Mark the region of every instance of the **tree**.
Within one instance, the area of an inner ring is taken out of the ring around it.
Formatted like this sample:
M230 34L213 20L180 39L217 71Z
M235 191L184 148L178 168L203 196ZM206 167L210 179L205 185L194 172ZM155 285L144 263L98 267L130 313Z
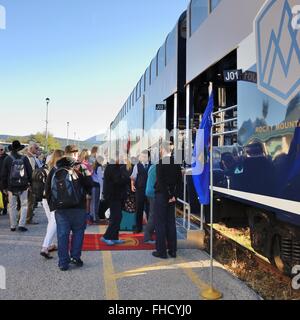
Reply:
M45 133L43 133L39 132L35 134L30 136L28 142L33 141L37 142L39 144L46 149L46 137ZM48 136L48 150L50 150L61 149L61 145L59 141L58 140L54 138L53 134L49 133Z

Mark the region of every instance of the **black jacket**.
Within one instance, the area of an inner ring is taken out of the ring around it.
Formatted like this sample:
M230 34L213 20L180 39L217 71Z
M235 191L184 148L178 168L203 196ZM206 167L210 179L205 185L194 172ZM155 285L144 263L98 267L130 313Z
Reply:
M180 165L174 164L174 158L166 157L161 160L157 166L157 178L155 186L155 192L163 194L167 200L171 200L174 196L176 198L180 195L180 191L182 187L182 174Z
M21 192L26 190L27 188L23 188L18 190L14 189L9 186L9 179L11 171L13 160L11 156L12 156L17 159L19 159L23 157L24 161L24 164L28 179L29 183L28 188L32 181L32 168L30 163L27 157L21 155L17 152L13 151L10 156L8 156L5 158L1 172L1 176L0 181L1 179L2 188L12 192Z
M148 164L148 168L146 170L144 166L140 161L137 165L138 171L137 178L135 182L135 185L136 189L143 191L145 193L147 181L149 168L151 167L151 163Z
M1 184L2 181L1 176L2 169L4 165L4 161L8 155L5 153L1 156L0 157L0 190L3 190L2 186L2 182Z
M129 174L126 169L126 166L122 165L113 164L109 164L106 168L104 174L104 190L103 192L105 200L110 201L119 200L123 201L126 197L127 186L130 181L130 177Z
M48 203L50 210L50 211L54 211L57 209L52 201L52 197L51 186L52 179L56 170L60 168L73 168L77 166L78 164L73 158L65 157L63 158L57 162L56 167L51 170L47 178L45 186L45 197ZM92 191L93 185L93 180L91 176L83 176L83 174L79 171L81 170L76 170L76 172L79 178L79 182L81 185L86 195L90 195ZM77 209L85 209L86 207L86 198L84 197L81 202Z

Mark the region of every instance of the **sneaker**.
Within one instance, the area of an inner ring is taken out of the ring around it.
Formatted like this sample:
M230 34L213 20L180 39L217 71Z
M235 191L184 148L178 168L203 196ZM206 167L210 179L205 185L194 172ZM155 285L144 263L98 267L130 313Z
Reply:
M112 242L116 245L121 245L127 243L123 240L112 240Z
M109 246L112 246L116 244L111 240L106 240L103 236L101 239L102 242Z
M83 263L84 264L82 260L81 259L77 259L73 258L71 260L71 264L73 264L77 267L83 267Z
M152 240L147 240L149 241L144 241L144 244L154 245L156 242Z
M10 228L11 232L15 232L16 230L16 228L11 228L11 230Z
M28 229L24 227L20 227L19 226L18 231L23 232L27 232L28 230Z

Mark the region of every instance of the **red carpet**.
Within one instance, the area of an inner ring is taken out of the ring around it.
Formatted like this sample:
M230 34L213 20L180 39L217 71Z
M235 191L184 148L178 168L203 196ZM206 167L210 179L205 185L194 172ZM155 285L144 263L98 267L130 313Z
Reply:
M121 234L119 238L126 241L126 244L120 245L108 246L100 240L103 235L97 234L86 234L84 240L83 251L120 251L137 250L135 251L144 250L155 250L155 245L144 244L144 234Z

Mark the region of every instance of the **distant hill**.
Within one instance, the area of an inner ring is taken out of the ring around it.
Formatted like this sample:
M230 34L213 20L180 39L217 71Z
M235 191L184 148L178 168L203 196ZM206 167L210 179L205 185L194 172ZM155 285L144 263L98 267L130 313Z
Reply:
M85 148L90 149L95 145L100 145L103 143L104 135L99 135L92 137L84 141L80 141L76 140L75 141L70 139L69 142L71 144L75 143L77 145L82 149ZM8 140L12 139L10 138L26 139L24 140L29 139L29 136L23 136L19 137L3 134L4 135L0 135L0 141L5 142ZM67 139L54 137L56 138L55 139L59 141L61 145L62 149L63 148L67 145Z
M103 134L99 134L101 135L97 135L90 138L84 141L86 143L97 144L95 145L99 144L103 144L105 135Z

